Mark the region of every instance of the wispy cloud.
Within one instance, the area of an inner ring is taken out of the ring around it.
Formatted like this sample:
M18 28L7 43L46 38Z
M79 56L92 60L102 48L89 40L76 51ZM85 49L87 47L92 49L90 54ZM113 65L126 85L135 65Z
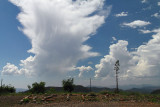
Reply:
M158 13L154 13L156 14L151 15L151 17L160 18L160 14Z
M147 0L143 0L140 2L144 3L147 3Z
M160 6L160 2L156 3L159 5L157 6Z
M128 16L128 12L121 12L121 13L114 15L117 17L121 17Z
M160 32L160 29L149 30L145 30L141 29L139 31L144 34L151 33L155 33Z
M115 42L117 40L116 37L112 37L112 38Z
M144 34L152 33L153 32L149 30L145 30L141 29L139 31Z
M123 23L122 26L127 26L132 28L143 27L148 25L152 23L140 20L135 20L135 21L128 23Z
M118 40L117 39L116 37L112 37L112 39L111 43L113 43Z

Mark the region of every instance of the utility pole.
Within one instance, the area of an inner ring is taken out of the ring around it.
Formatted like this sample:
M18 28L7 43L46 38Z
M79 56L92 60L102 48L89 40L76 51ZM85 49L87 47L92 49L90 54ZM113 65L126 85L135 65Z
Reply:
M117 60L115 64L114 70L116 71L116 92L118 93L119 92L118 83L118 73L120 72L118 72L120 64L119 65L119 60Z
M3 79L1 79L1 87L2 89L2 85Z
M90 93L91 91L91 77L90 79Z
M116 88L117 92L119 92L118 83L118 71L116 71Z

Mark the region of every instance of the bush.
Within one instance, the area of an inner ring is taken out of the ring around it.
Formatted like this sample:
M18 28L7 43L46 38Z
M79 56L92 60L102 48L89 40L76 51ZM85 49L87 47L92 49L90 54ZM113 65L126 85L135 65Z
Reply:
M95 97L97 95L93 92L91 92L90 91L89 96Z
M0 93L15 93L16 89L15 90L14 86L8 85L7 86L3 85L4 86L0 87Z
M45 82L42 82L38 83L36 82L32 84L32 87L28 85L29 91L32 93L36 93L37 94L46 92L45 91Z
M63 80L62 82L63 90L71 93L74 89L74 85L73 82L74 82L73 78L69 78L71 79Z
M104 95L110 93L108 91L104 90L105 91L101 91L100 94Z
M23 103L29 103L29 99L28 98L24 98L26 99L23 99Z
M53 88L51 88L46 92L49 94L55 93L57 91Z

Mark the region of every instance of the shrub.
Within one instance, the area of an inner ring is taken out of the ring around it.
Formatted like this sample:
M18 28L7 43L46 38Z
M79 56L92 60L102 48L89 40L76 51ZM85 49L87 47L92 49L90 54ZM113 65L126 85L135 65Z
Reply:
M4 86L0 87L0 93L15 93L16 89L15 90L14 86L8 85L7 86L3 85Z
M97 95L93 92L89 93L89 96L95 97Z
M23 99L23 103L29 103L29 99L28 98L24 98L26 99Z
M108 91L104 90L105 91L101 91L100 94L104 95L110 93Z
M49 94L55 93L57 91L53 88L51 88L46 92Z
M28 85L29 91L32 93L36 93L37 94L46 92L45 91L45 82L42 82L38 83L36 82L32 84L32 87Z
M71 79L63 80L62 82L63 90L71 93L74 89L74 85L73 82L74 82L73 78L69 78Z

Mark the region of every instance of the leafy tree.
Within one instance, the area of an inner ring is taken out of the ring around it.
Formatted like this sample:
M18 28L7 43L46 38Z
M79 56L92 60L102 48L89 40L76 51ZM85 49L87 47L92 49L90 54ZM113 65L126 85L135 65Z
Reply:
M71 93L74 89L74 83L73 85L74 79L72 78L65 80L62 81L63 90Z
M28 89L31 90L31 86L29 85L27 85Z
M114 69L116 72L116 92L118 93L119 92L118 83L118 73L120 72L118 72L120 64L119 65L119 60L117 60L115 64Z
M44 93L45 91L45 82L42 82L38 83L36 82L32 84L32 88L29 84L28 87L30 92L33 93L38 93L36 94L40 93Z
M8 86L2 85L0 88L0 93L15 93L16 89L13 87L15 86L7 85Z

